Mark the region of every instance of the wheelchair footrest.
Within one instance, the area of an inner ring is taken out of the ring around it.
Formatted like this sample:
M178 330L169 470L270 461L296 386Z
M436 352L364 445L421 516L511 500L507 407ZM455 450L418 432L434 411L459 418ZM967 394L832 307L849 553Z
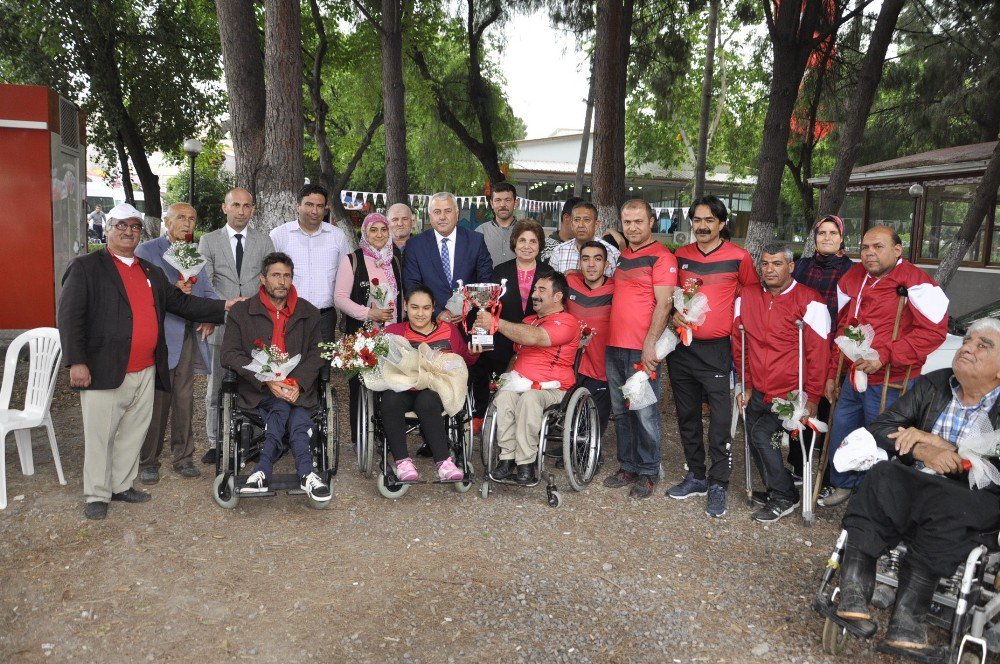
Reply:
M945 647L928 648L923 650L913 650L894 647L880 640L876 645L876 650L879 652L905 657L926 664L947 664L951 661L949 649Z
M243 488L249 475L237 476L235 479L235 488L238 494L242 497L260 497L275 496L278 491L285 491L289 495L304 495L306 492L301 489L301 482L299 477L295 474L273 474L269 481L268 490L264 492L258 492L252 491L244 492Z
M823 597L817 597L813 603L813 607L817 612L844 628L853 635L859 638L868 639L874 636L877 632L878 627L876 623L870 620L854 620L841 617L836 614L836 606L829 598Z
M540 480L536 479L532 483L526 484L521 484L512 479L506 479L498 480L492 477L493 476L488 476L488 480L493 483L500 484L524 487L532 487L536 486L540 484Z

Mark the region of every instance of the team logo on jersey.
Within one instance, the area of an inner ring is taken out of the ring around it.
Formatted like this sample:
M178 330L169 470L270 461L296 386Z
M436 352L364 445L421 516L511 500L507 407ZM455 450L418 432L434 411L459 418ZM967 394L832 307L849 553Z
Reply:
M687 265L686 263L682 265L680 269L682 269L687 270L688 268L688 263Z

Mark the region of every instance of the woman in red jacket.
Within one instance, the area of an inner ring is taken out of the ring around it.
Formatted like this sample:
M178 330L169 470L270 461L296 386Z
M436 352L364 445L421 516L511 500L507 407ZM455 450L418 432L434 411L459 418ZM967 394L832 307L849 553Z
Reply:
M396 462L396 476L402 483L418 480L418 473L407 450L405 412L412 411L417 414L423 435L437 465L438 476L441 481L458 481L464 477L462 470L457 467L450 455L441 398L433 389L398 392L388 390L381 393L380 417L388 446ZM469 349L455 326L450 323L434 320L435 301L432 292L425 285L419 284L409 289L404 305L408 320L387 326L384 332L405 337L414 348L423 343L436 350L458 353L469 365L478 359Z

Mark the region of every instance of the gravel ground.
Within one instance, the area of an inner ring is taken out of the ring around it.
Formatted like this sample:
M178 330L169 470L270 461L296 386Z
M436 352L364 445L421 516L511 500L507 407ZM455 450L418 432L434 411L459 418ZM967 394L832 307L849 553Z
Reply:
M36 475L22 476L12 438L6 452L9 506L0 516L0 661L66 660L100 662L221 660L405 662L824 662L820 639L822 620L808 607L838 530L843 508L819 512L814 528L806 529L797 515L767 527L752 522L742 499L743 439L735 441L734 482L725 518L708 518L703 497L681 502L662 497L667 485L680 479L683 461L672 412L664 414L664 463L668 475L653 498L639 503L597 484L615 465L610 462L587 491L575 494L557 473L565 501L559 510L546 506L544 488L499 487L485 500L475 490L461 496L445 486L420 485L396 503L378 496L373 480L361 478L351 457L343 456L330 510L311 510L301 495L242 501L234 512L220 509L210 497L211 472L189 481L167 470L147 505L111 504L107 521L93 523L82 518L81 467L83 446L79 404L63 372L52 408L68 486L59 486L44 435L34 434ZM844 655L855 661L891 661L854 640ZM614 459L613 433L604 455Z

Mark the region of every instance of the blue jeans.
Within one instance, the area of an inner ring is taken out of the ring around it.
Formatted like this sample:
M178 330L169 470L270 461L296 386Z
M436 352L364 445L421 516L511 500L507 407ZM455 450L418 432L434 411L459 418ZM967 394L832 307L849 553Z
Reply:
M288 441L294 456L297 474L301 478L313 472L312 456L310 442L314 434L310 411L270 395L258 404L258 413L266 421L265 436L256 470L264 472L265 476L270 478L274 462L280 457L286 432L288 433Z
M657 399L655 403L641 410L633 411L627 409L621 388L629 377L637 371L631 367L641 361L641 351L608 346L606 350L606 368L612 411L615 415L615 423L617 439L617 458L622 470L634 474L643 474L658 477L661 463L660 436L661 417L660 409L662 365L657 372L657 378L649 381Z
M855 471L845 472L838 472L833 464L834 456L844 438L854 430L868 425L878 416L882 392L882 385L869 385L865 392L859 394L853 387L848 377L844 377L840 394L836 404L830 434L830 446L828 456L829 483L832 487L853 489L857 487L865 473ZM900 389L889 387L886 398L886 409L900 397ZM910 380L907 390L914 383Z

